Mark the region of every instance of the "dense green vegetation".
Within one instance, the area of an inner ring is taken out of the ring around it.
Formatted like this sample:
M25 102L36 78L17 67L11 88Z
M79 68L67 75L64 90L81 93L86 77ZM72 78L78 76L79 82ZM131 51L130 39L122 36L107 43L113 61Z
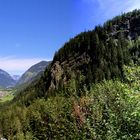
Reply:
M124 139L128 140L140 138L140 105L139 107L140 94L139 96L140 90L139 85L140 81L140 77L138 74L140 71L140 66L124 66L125 74L125 79L128 83L122 83L121 81L117 80L104 81L100 83L91 86L90 90L84 89L81 97L77 96L75 86L75 80L72 80L69 86L69 91L70 96L64 96L69 93L63 93L59 94L54 97L51 97L46 100L44 99L38 99L34 101L31 105L27 107L16 103L6 107L0 113L0 127L1 133L5 138L17 140L46 139Z
M124 140L140 139L140 94L140 60L139 62L140 54L140 13L139 9L134 11L114 18L114 19L107 22L102 27L98 26L92 31L84 32L72 39L61 48L55 55L53 61L40 79L34 82L25 89L17 94L14 100L0 105L0 135L10 140L28 140L35 139L33 140L56 139L97 139L101 140L103 139L107 140L126 139Z

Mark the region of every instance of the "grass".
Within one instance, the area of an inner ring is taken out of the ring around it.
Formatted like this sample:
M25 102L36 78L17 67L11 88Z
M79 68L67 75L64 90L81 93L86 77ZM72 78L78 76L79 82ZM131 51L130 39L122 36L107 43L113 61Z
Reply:
M14 92L5 90L4 93L5 95L4 96L0 98L0 102L4 102L12 100L14 97L13 93Z
M12 100L14 96L12 95L8 95L6 96L2 98L1 98L0 102L4 102Z

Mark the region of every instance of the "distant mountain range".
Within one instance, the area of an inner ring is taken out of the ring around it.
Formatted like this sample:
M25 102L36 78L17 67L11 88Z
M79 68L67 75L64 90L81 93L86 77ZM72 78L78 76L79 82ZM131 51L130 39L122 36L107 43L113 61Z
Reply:
M5 71L1 69L0 70L0 87L3 88L14 87L16 84L16 86L20 86L24 84L28 84L35 80L36 79L38 79L45 70L46 68L46 67L51 63L46 61L42 61L38 63L29 68L22 76L16 75L10 76L10 74Z
M45 70L50 63L51 62L44 61L42 61L38 63L29 68L21 77L18 81L16 85L19 86L20 85L29 83L35 80L36 79L38 79Z
M16 83L16 81L9 75L11 74L9 74L5 71L1 69L0 70L0 87L2 88L13 87Z
M16 81L18 81L19 80L21 76L19 75L13 75L12 78Z

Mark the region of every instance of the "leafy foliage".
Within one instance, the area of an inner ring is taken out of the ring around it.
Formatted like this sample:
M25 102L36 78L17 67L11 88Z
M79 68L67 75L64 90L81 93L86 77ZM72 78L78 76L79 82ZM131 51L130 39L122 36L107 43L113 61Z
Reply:
M127 67L125 66L124 68L126 79L130 79L129 83L123 83L117 80L113 81L104 81L100 83L91 86L90 90L86 89L81 92L85 93L80 97L76 96L76 94L71 94L75 91L76 93L74 82L70 83L69 92L72 92L69 97L63 96L61 95L68 95L65 93L61 94L54 97L49 97L47 100L43 99L38 99L31 104L31 105L27 107L16 104L7 107L0 112L0 127L1 133L5 138L12 139L21 139L25 140L32 139L37 139L41 140L46 139L115 139L124 139L128 140L135 139L139 139L140 131L140 109L139 102L140 98L139 94L140 90L139 88L139 84L134 84L140 76L136 74L137 68L140 68L136 66ZM133 81L132 81L130 77L133 77Z

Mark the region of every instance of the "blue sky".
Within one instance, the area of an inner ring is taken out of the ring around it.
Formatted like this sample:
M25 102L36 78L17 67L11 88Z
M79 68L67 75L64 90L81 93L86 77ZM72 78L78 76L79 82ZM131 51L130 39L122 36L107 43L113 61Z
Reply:
M55 52L67 41L79 33L83 31L93 29L95 25L102 24L107 20L123 12L132 11L133 9L140 8L140 0L79 0L0 0L0 62L0 68L1 68L7 71L11 74L22 74L26 70L32 65L42 60L51 60Z

